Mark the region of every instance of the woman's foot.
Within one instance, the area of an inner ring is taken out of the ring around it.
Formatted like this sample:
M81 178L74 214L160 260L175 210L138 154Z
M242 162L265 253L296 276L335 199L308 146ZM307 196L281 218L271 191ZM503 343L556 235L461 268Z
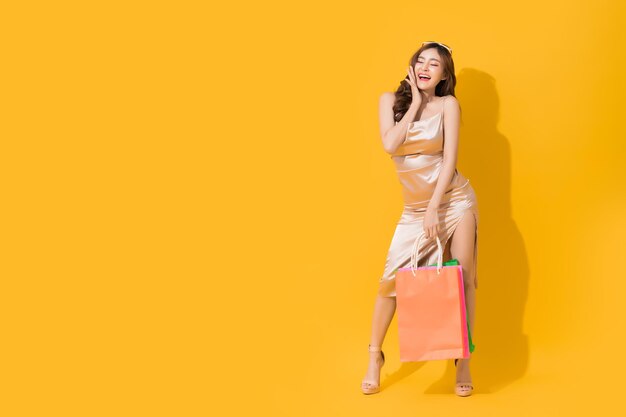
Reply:
M380 370L384 363L384 354L380 347L369 345L369 363L366 375L362 382L361 389L364 394L373 394L379 392L380 388Z
M460 396L468 396L472 394L473 388L473 384L471 379L470 370L469 366L470 358L465 359L455 359L456 372L456 376L455 393Z

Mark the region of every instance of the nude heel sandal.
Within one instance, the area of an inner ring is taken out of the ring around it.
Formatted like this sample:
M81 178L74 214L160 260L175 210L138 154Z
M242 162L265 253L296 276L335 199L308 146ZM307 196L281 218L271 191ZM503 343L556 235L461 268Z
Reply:
M457 382L455 386L455 394L462 397L471 396L474 388L472 382ZM458 359L455 359L454 363L456 368Z
M364 379L362 382L361 389L364 394L372 394L376 393L380 391L380 382L371 380ZM380 371L385 362L385 358L384 353L379 346L374 346L368 345L369 352L380 352L382 357L382 362L379 367L379 374L380 376Z

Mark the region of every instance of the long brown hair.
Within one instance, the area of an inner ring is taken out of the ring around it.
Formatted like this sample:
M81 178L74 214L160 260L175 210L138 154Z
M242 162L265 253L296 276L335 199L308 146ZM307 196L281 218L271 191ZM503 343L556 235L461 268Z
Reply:
M454 62L448 50L442 46L435 44L425 44L420 47L413 55L409 61L411 68L415 68L415 65L421 52L429 48L436 48L441 58L443 69L443 75L446 79L439 82L435 88L435 96L455 95L454 91L456 83L456 79L454 66ZM412 101L411 87L408 81L409 77L408 74L400 83L400 85L395 92L395 102L393 108L395 121L399 122L407 111Z

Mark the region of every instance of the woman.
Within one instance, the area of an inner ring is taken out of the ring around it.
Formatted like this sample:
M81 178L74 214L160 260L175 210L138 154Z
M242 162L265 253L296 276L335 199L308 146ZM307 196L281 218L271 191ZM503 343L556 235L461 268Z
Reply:
M371 338L369 348L370 362L361 390L367 395L380 391L380 370L384 362L384 354L380 348L396 308L394 271L409 264L414 242L422 236L418 267L436 263L438 249L434 238L438 235L444 248L444 260L457 258L462 266L466 301L469 312L470 330L473 334L474 325L478 231L478 207L475 193L469 182L456 168L459 141L460 107L454 93L456 81L450 47L436 42L424 42L411 59L408 74L395 93L387 91L381 95L379 106L380 130L384 150L391 155L402 187L404 208L392 239L375 304ZM473 388L468 359L456 359L456 394L462 396L471 395Z

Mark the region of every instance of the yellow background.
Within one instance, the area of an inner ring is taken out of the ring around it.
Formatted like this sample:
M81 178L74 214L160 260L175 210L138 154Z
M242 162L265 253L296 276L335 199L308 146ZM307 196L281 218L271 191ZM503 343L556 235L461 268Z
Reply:
M624 251L625 219L624 8L619 1L452 1L443 3L386 1L381 3L345 2L25 2L2 6L2 191L1 388L0 415L153 416L261 415L286 416L518 415L523 416L583 415L622 406L625 295ZM471 398L455 397L453 361L400 364L395 317L383 346L387 355L380 394L364 397L359 388L366 371L373 302L395 225L402 208L401 188L378 134L378 95L395 90L406 73L409 58L423 40L438 40L453 47L463 121L458 168L476 188L481 217L477 308L472 375L476 390Z

